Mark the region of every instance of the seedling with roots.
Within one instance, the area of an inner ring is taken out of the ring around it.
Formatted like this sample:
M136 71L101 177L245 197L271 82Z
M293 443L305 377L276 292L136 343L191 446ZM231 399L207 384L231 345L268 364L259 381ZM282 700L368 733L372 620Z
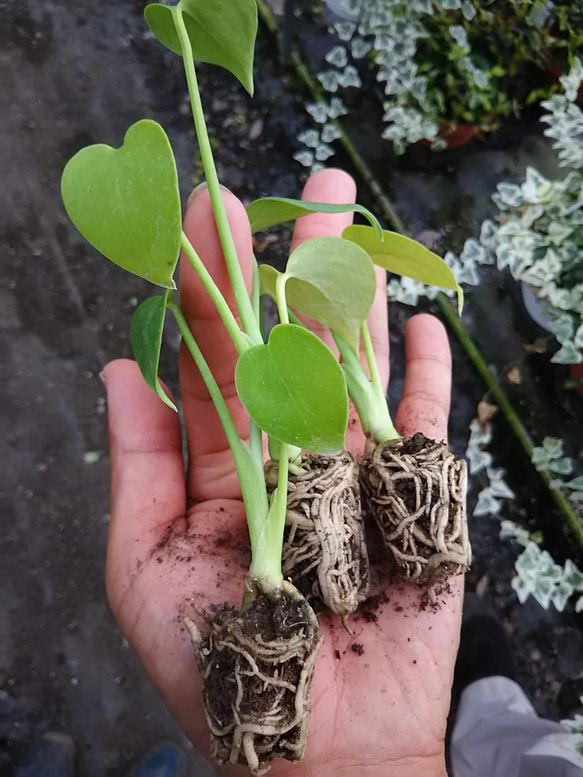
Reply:
M343 358L349 393L355 404L368 439L367 454L361 465L360 481L367 507L374 517L399 575L407 580L430 585L443 578L467 571L471 559L466 510L467 470L464 460L455 456L442 441L429 440L419 433L410 438L401 439L393 424L384 395L369 334L365 322L362 333L370 380L339 333L334 336ZM381 240L364 227L351 227L344 231L345 239L353 240L366 249L375 262L386 269L428 284L457 291L459 311L463 305L463 294L447 264L435 262L435 255L410 239L396 233L384 233Z
M471 555L467 531L466 502L467 474L465 462L452 454L443 442L428 440L419 434L411 439L401 439L393 424L388 408L366 321L362 320L360 330L368 371L368 376L358 356L358 333L344 317L338 324L339 308L336 317L303 299L293 299L289 299L297 310L311 316L331 329L341 357L349 394L354 403L368 441L367 455L360 466L360 482L367 508L376 520L399 575L410 581L431 584L449 575L465 572L469 566ZM456 291L460 311L463 301L462 292L449 268L435 254L409 238L385 231L379 235L373 227L351 226L344 231L343 240L352 242L364 249L378 267L422 282ZM309 507L308 495L313 477L311 472L306 477L306 491L294 486L288 517L292 528L284 550L288 566L301 578L315 565L316 551L310 556L305 546L317 547L317 539L307 542L305 534L310 512L318 515L315 533L329 535L339 526L338 511L326 522L321 518L323 499L315 493L316 508ZM367 595L365 586L347 588L346 582L359 562L359 556L351 550L355 544L353 533L348 528L344 551L339 554L334 580L350 592L342 598L332 586L330 595L323 582L330 567L324 563L318 567L318 584L324 602L334 612L346 616ZM261 275L265 286L273 297L279 278L273 268L261 267ZM285 273L293 280L292 257ZM336 545L344 532L336 530ZM299 532L299 542L294 543L295 532ZM321 541L322 546L326 555L326 541ZM297 503L304 509L298 512Z
M222 606L205 615L206 625L186 619L203 680L205 710L211 734L211 752L220 764L245 764L256 776L265 773L274 757L300 760L306 747L313 669L320 642L317 619L303 595L283 576L282 559L285 520L293 511L293 493L309 481L322 503L339 506L331 511L342 519L320 531L319 549L325 549L328 567L320 566L320 593L327 605L344 617L357 606L367 588L368 569L361 523L355 459L343 453L348 415L348 389L357 404L366 430L382 442L397 436L385 409L372 424L382 394L370 359L371 380L356 363L361 331L368 351L366 320L377 284L370 246L385 245L387 237L372 214L358 205L332 205L275 198L260 199L247 208L253 232L313 212L360 212L372 226L354 227L342 238L319 238L306 242L291 255L285 274L262 267L261 288L276 300L280 320L265 343L260 324L261 291L258 270L249 291L243 275L221 194L197 83L195 60L223 66L252 94L252 70L257 21L256 0L182 0L175 6L152 4L145 9L146 21L157 39L183 59L199 150L239 321L183 230L176 164L168 138L159 123L140 120L129 129L119 150L100 144L83 149L65 166L61 194L70 218L87 240L113 262L165 290L141 303L130 325L133 350L144 379L163 402L176 410L157 377L166 310L170 310L212 399L226 435L239 480L249 531L251 559L239 611ZM237 391L249 418L248 434L240 435L217 382L174 294L174 275L181 250L194 269L224 324L238 354L235 376ZM456 289L442 261L412 243L409 259L422 267L414 277ZM328 347L296 319L290 324L290 307L311 316L334 330L343 358L342 366ZM275 465L266 480L263 465L263 435L268 435ZM338 463L347 464L349 475L335 476ZM295 537L301 536L304 527L297 524ZM302 450L311 454L299 459Z

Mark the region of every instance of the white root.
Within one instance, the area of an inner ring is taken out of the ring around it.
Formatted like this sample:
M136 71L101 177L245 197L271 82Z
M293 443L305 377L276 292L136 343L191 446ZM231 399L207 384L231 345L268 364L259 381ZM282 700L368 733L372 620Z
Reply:
M467 473L465 461L456 457L444 444L426 440L427 446L416 452L408 452L408 446L402 441L377 446L362 464L361 483L369 508L381 530L386 547L390 552L401 575L410 581L434 583L441 578L467 571L471 560L471 551L468 538L466 508Z
M287 531L282 555L283 573L302 589L308 598L322 601L328 610L345 618L356 609L368 594L369 576L368 561L361 510L357 460L350 454L344 453L334 457L320 458L306 455L303 460L303 474L289 477L286 522ZM266 467L273 468L278 465L271 461Z
M311 689L315 660L323 638L318 639L318 622L310 607L304 602L294 624L295 630L288 636L265 640L260 634L249 633L246 613L230 615L210 624L210 632L204 640L193 621L184 619L193 640L197 660L203 681L205 714L211 733L211 756L221 765L244 764L255 777L259 777L269 771L273 757L284 757L293 761L300 760L305 750L308 732ZM231 687L217 697L216 671L221 670L223 680Z

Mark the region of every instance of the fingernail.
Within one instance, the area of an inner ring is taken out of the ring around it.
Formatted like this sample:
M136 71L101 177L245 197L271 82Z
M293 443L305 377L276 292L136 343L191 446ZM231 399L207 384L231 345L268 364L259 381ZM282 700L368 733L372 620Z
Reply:
M187 208L191 203L199 194L208 189L208 184L207 186L206 180L195 187L192 191L188 198L187 203Z
M195 187L188 198L187 203L187 208L195 198L200 194L208 189L208 185L205 181ZM231 190L221 184L220 185L220 189L231 194Z
M104 386L107 388L107 383L106 379L105 372L103 369L99 374L99 377Z

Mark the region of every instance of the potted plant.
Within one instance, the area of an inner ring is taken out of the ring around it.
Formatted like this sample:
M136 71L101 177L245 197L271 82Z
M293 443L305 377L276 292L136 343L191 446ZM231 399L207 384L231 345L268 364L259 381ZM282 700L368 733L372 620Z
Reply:
M567 174L563 179L548 180L532 167L527 168L525 180L521 184L502 182L493 197L499 211L495 221L487 220L482 224L479 239L468 239L459 258L460 266L467 273L478 264L496 264L499 270L508 269L514 278L528 287L542 307L546 326L562 345L551 361L574 365L583 362L583 200L583 112L576 102L578 91L583 80L583 64L576 58L570 72L559 79L564 92L541 103L547 112L541 120L548 125L545 134L554 140L553 148L557 151L560 165L566 168Z
M583 49L583 9L579 3L570 3L544 2L540 13L541 19L544 23L544 47L542 51L552 83L556 83L561 75L573 65L576 58ZM583 87L579 87L577 98L579 102L583 101Z
M383 93L385 127L381 136L392 142L396 153L402 154L409 145L422 141L434 150L453 149L467 142L478 133L494 131L504 121L519 114L525 106L550 94L552 87L545 84L545 65L540 55L543 46L543 28L538 25L533 4L524 0L491 0L483 4L472 0L440 0L434 3L423 0L380 4L374 0L361 0L358 21L341 22L335 25L340 41L325 57L330 67L317 74L324 88L332 93L343 87L361 87L362 81L353 64L360 60L368 66L359 70L364 80L371 66Z

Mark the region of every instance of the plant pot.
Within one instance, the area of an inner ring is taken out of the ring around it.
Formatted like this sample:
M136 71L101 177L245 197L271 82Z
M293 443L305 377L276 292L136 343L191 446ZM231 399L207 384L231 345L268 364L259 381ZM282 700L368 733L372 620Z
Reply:
M361 13L360 4L353 10L346 7L346 3L341 0L325 0L326 5L331 14L339 20L344 21L356 22L359 20Z
M463 146L470 142L479 132L479 128L477 125L465 124L460 124L444 123L440 126L439 137L447 141L447 150L453 150Z
M570 374L572 379L578 381L583 381L583 363L578 364L574 364L570 365ZM583 383L580 383L575 389L583 398Z
M448 146L442 151L449 151L457 149L469 143L473 138L477 136L480 130L479 126L468 124L458 124L445 122L440 125L438 137L446 141ZM414 148L430 149L433 141L427 139L423 139L414 144ZM438 153L444 153L440 150Z
M565 70L559 65L548 66L547 73L547 79L550 84L554 84L558 83L560 78ZM583 82L579 87L576 100L578 104L583 104Z
M522 300L526 311L535 323L547 332L552 333L552 320L546 311L547 307L547 303L539 298L536 294L532 286L523 281L520 284Z

